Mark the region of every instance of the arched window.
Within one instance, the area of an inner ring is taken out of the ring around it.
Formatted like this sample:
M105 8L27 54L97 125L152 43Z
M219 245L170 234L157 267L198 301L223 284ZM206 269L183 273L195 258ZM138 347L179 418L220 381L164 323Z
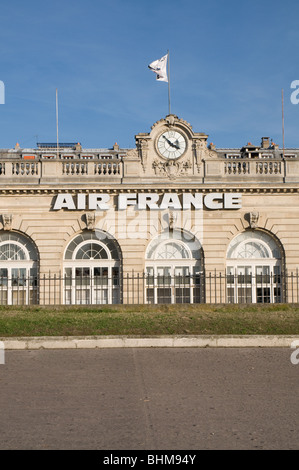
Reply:
M66 304L108 304L120 302L120 278L121 256L120 249L115 239L106 233L97 230L94 232L84 232L74 238L69 244L66 249L64 259L65 291L65 298L64 300Z
M33 242L25 236L14 232L1 231L0 234L0 303L3 305L19 305L36 304L38 300L37 295L37 282L38 254L37 250Z
M281 276L282 254L279 246L275 240L268 234L264 232L256 230L248 230L234 238L230 244L227 251L227 294L229 302L263 303L282 302Z
M158 260L161 259L190 259L190 254L187 248L184 244L168 240L168 241L160 243L156 248L152 254L151 252L151 257Z
M146 252L145 270L146 278L146 298L148 303L198 303L204 301L203 265L203 258L201 245L196 239L181 231L176 230L171 233L162 234L150 242Z

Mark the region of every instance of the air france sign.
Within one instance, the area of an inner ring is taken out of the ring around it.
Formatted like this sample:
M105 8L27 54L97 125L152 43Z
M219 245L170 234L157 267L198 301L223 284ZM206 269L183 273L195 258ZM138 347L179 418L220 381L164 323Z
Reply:
M188 210L192 209L199 210L205 208L210 210L233 209L238 209L242 207L242 194L233 192L226 193L216 192L212 192L204 195L200 193L183 193L181 198L175 193L166 193L162 196L156 193L122 193L117 196L117 210L126 210L129 206L133 206L137 210L164 210L168 209L177 210ZM56 199L54 203L53 210L59 210L63 209L68 210L109 210L111 207L111 199L109 194L105 193L96 193L86 194L80 193L75 196L68 193L62 193L57 195Z

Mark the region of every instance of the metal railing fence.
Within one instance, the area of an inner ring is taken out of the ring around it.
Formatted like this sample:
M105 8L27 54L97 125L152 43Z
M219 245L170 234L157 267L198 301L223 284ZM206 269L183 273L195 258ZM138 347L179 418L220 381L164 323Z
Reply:
M190 304L199 303L220 304L229 303L233 304L268 303L299 303L299 271L281 274L245 275L216 272L202 273L194 275L156 276L148 274L130 272L123 275L103 276L78 276L74 277L53 274L25 277L0 277L0 305L85 305L118 304Z

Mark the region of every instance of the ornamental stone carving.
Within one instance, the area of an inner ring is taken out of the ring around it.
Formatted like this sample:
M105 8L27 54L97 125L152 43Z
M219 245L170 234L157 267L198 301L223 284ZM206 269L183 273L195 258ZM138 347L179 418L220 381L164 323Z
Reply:
M249 225L250 228L253 229L257 228L258 224L259 216L259 212L250 212L245 215L245 219L248 221Z
M13 217L12 214L2 214L2 217L3 229L8 231L12 229L12 221Z
M154 160L153 165L152 164L155 174L158 176L165 176L172 180L173 180L180 176L184 176L187 175L188 171L191 167L192 166L190 162L188 161L183 162L179 162L172 160L170 160L166 162L162 162L158 160Z
M85 214L86 224L87 231L88 230L94 231L95 229L95 225L96 221L95 214L94 212L89 212Z
M169 228L172 232L174 230L177 219L177 214L172 211L170 211L168 216Z
M133 148L135 149L132 149L128 150L126 154L126 158L130 159L131 158L138 158L138 153L137 149Z
M146 170L147 161L148 155L148 140L146 139L142 139L142 138L137 140L137 146L139 154L141 161L142 166L144 173Z

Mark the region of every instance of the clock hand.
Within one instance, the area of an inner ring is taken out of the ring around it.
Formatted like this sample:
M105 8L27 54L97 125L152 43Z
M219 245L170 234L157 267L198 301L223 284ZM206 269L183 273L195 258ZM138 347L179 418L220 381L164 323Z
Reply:
M181 149L180 148L178 144L178 141L177 141L173 143L170 142L170 145L175 148L177 149Z
M169 140L169 138L168 140L164 134L163 137L171 147L172 145L172 144Z
M177 139L176 143L173 143L163 135L164 138L168 143L171 147L176 147L174 148L178 149L180 148L178 144L177 146L178 142L178 141Z

